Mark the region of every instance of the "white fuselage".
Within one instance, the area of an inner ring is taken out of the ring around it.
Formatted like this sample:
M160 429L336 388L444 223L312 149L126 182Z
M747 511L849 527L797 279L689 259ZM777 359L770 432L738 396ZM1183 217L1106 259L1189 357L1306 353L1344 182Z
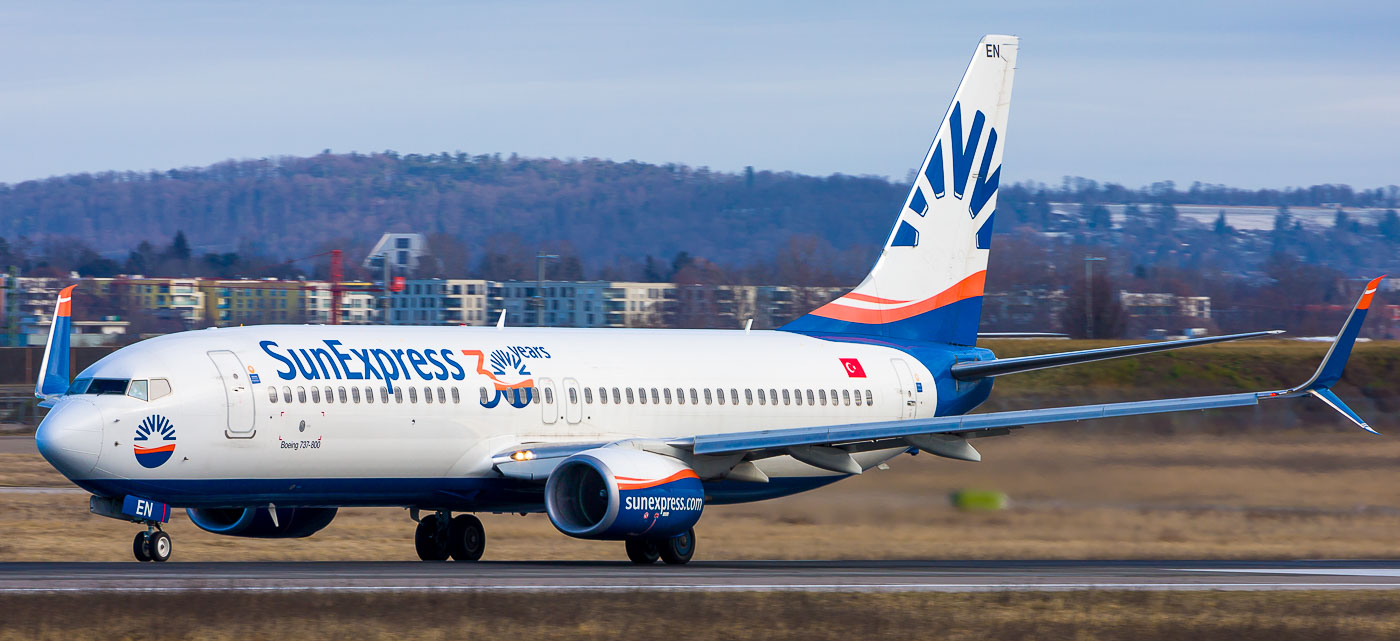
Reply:
M632 438L673 438L714 433L890 420L932 415L937 401L933 376L919 361L889 346L823 340L782 331L625 330L512 328L316 326L263 326L192 331L152 339L117 351L78 375L72 392L55 405L38 435L68 453L50 457L63 473L98 494L138 494L177 505L293 505L408 505L438 500L513 511L525 508L492 468L491 455L525 443L606 442ZM810 478L812 488L841 476L780 456L758 462L775 483L769 493L744 488L738 501L787 494L809 487L782 483ZM862 466L874 466L901 450L885 450L857 455ZM147 400L119 391L120 381L145 381ZM137 448L158 448L138 458Z

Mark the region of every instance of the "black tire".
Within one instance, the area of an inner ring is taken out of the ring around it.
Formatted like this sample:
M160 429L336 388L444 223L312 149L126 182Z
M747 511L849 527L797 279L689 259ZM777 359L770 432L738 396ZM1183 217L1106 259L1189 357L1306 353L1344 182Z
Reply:
M471 562L478 561L484 553L486 539L483 525L475 515L464 514L454 517L451 521L450 555L453 559L460 562Z
M438 516L434 515L429 515L421 518L415 531L415 548L420 559L424 561L445 561L449 555L448 542L439 536Z
M158 562L164 562L169 560L173 551L173 542L170 536L166 533L162 531L156 531L148 537L147 547L151 561Z
M135 558L138 562L148 562L152 560L147 546L148 540L148 532L143 531L137 533L133 541L133 551Z
M660 558L660 553L657 544L654 540L646 539L628 539L626 542L626 552L629 559L633 563L639 565L650 565L656 563Z
M689 562L694 554L696 546L696 539L694 530L690 529L686 533L667 539L656 542L660 557L667 565L683 565Z

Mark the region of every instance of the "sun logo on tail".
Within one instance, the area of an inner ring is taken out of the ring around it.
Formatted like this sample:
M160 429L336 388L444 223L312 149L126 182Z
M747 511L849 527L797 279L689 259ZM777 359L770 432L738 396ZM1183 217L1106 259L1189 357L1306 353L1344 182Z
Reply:
M137 427L134 439L134 452L137 462L146 468L157 468L173 456L176 438L173 424L166 418L160 415L151 415L144 419Z

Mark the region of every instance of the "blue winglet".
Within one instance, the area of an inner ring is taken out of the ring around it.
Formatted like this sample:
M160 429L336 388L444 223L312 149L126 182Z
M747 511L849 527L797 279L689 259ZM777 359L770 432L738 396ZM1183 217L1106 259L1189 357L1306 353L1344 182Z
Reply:
M1318 398L1359 426L1374 434L1379 434L1346 405L1330 388L1340 380L1374 296L1385 276L1381 276L1369 282L1338 335L1315 373L1306 383L1285 391L1268 393L1260 397L1296 396L1308 394Z
M42 399L65 394L70 387L70 353L71 303L72 293L77 284L62 289L57 298L54 315L35 391L36 397Z

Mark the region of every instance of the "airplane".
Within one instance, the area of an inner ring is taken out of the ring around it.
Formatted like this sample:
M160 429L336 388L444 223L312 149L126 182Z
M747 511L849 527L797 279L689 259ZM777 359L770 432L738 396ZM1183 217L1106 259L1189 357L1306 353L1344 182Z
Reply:
M1279 390L971 414L989 396L996 378L1017 373L1266 335L1266 331L1008 358L976 345L1018 45L1016 36L990 35L980 40L874 267L852 291L775 330L697 330L275 325L193 330L153 338L119 349L70 379L68 354L73 285L60 292L35 394L49 410L34 436L40 453L59 471L90 494L90 512L139 524L132 551L138 561L166 562L174 546L163 526L177 507L206 532L237 537L307 538L330 524L341 506L407 507L421 560L474 562L483 556L487 536L475 513L544 513L564 536L620 541L633 564L686 564L697 549L694 527L707 506L766 500L816 489L879 467L896 456L921 452L956 460L980 461L972 440L1037 426L1137 415L1257 405L1260 401L1308 396L1320 399L1365 430L1373 430L1330 390L1339 380L1380 280L1370 281L1315 374L1300 386Z

